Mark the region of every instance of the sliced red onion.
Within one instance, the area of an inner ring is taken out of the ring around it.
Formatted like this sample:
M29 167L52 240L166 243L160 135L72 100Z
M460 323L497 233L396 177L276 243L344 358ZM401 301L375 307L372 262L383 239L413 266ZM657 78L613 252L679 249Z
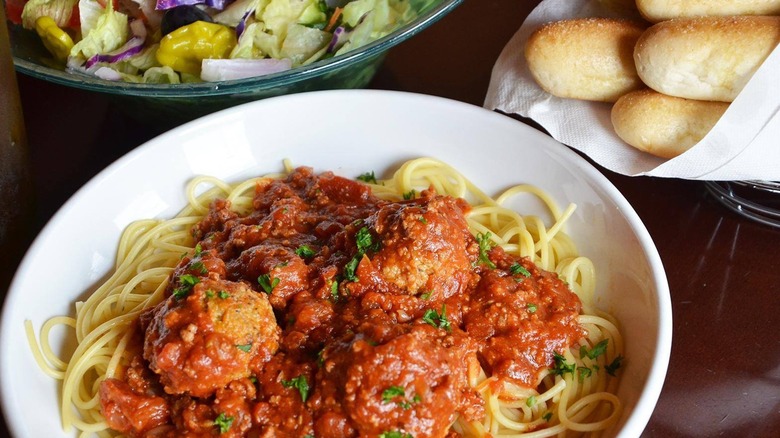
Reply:
M191 5L205 4L207 0L157 0L156 7L157 10L165 10L173 8L179 6L188 5L193 6Z
M244 14L236 27L236 30L237 38L240 38L246 27L249 17L254 14L255 9L251 9L247 11Z
M102 62L109 63L113 63L125 60L140 53L143 49L147 34L145 26L142 20L133 20L130 24L131 31L133 36L122 46L114 51L106 54L97 54L87 60L85 67L89 69L96 64Z
M83 62L81 58L72 56L69 56L66 63L66 68L79 71L77 70L84 70Z
M114 81L122 81L122 76L118 72L108 67L103 66L99 68L94 72L95 76L105 80Z
M202 61L201 79L205 81L219 81L239 79L260 76L288 70L292 67L292 61L289 59L279 59L267 58L265 59L206 59Z

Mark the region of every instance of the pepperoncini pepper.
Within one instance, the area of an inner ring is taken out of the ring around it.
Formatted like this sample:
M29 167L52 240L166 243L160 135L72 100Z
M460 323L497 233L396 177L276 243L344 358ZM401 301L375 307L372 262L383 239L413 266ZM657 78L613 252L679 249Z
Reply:
M203 59L220 59L227 58L237 43L235 31L227 26L203 21L197 21L172 31L163 37L156 53L156 58L163 66L167 66L176 71L199 75Z
M66 60L74 43L69 34L57 26L56 22L52 17L46 16L41 16L35 20L35 29L47 50L59 60L62 61Z

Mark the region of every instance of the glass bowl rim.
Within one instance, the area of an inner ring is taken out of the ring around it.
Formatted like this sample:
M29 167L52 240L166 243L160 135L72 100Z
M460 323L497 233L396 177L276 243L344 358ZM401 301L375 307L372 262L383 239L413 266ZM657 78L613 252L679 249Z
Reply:
M110 81L91 76L45 66L14 56L14 63L17 71L35 78L80 89L129 96L156 97L189 97L207 95L211 96L263 90L286 86L325 74L375 57L417 34L443 17L464 1L462 0L442 0L440 4L390 34L357 49L338 56L286 71L257 77L226 81L173 84L145 84Z

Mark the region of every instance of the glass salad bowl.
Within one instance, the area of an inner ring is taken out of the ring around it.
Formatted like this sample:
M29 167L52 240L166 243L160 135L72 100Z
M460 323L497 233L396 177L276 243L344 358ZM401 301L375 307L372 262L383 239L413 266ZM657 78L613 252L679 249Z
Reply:
M181 74L181 83L137 83L139 76L129 81L118 76L95 74L94 67L90 73L84 66L90 62L74 67L69 56L67 64L63 59L57 61L52 51L44 46L39 29L27 29L13 21L19 21L20 4L23 6L26 0L3 0L8 3L10 21L8 22L11 43L16 69L24 74L43 80L90 91L110 94L118 106L136 118L144 121L162 121L165 125L179 124L218 110L255 100L313 90L365 88L375 75L389 49L410 38L438 20L460 4L462 0L355 0L363 3L363 11L372 11L375 8L385 14L387 9L407 1L409 13L393 24L394 30L384 33L377 39L370 38L362 44L348 50L332 51L318 60L296 61L290 69L239 79L211 78L209 82ZM271 3L286 3L283 7L289 9L289 4L305 2L314 4L323 10L329 9L327 16L332 18L333 10L352 2L348 0L231 0L226 8L241 3L261 4L267 9ZM200 0L157 0L157 4L175 1L177 5L189 5ZM205 0L206 3L196 7L213 12L213 0ZM343 27L347 32L358 31L358 26L351 26L344 20ZM149 30L150 39L161 39L159 31ZM334 36L330 43L332 46L340 29L330 29ZM13 20L10 9L17 7L17 20ZM133 30L133 19L129 20L131 36L136 35ZM248 8L243 20L254 11ZM364 12L360 19L365 20L368 12ZM75 1L76 7L86 0ZM81 12L81 21L85 21L84 12ZM261 23L259 25L271 27L271 24ZM316 27L306 23L307 29ZM247 26L246 20L240 26Z

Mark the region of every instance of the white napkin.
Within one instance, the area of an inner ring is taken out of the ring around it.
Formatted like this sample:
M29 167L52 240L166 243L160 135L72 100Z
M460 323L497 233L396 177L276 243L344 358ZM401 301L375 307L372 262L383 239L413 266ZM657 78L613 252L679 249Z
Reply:
M780 79L780 46L773 51L719 121L706 137L685 153L673 159L665 160L640 151L624 143L614 132L610 118L611 104L554 97L541 89L532 78L524 57L524 46L531 33L545 22L578 17L616 17L617 14L606 9L596 0L544 0L528 17L503 50L493 69L490 84L484 105L487 109L518 114L532 119L541 125L557 140L584 153L599 164L617 173L632 176L642 175L702 180L757 180L780 181Z

